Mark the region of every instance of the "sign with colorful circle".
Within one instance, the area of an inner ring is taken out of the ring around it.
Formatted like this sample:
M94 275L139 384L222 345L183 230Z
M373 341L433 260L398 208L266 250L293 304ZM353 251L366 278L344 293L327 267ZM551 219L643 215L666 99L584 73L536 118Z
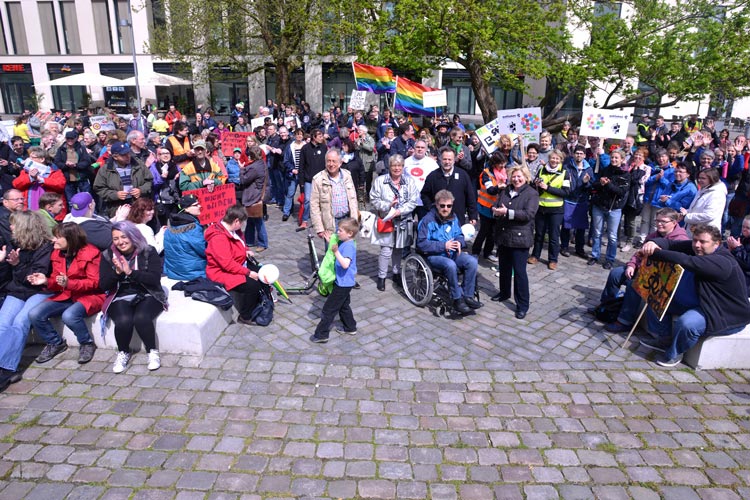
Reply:
M541 128L541 118L539 114L531 112L522 115L521 120L521 124L523 128L526 132L538 132Z

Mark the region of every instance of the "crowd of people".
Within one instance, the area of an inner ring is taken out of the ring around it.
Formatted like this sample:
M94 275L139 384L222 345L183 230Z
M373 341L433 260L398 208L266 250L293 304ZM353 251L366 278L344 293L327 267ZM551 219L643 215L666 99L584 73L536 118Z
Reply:
M252 324L261 286L254 256L270 247L266 222L310 231L332 245L336 282L312 341L326 342L336 313L341 315L344 334L357 333L348 295L356 287L356 250L350 242L359 231L360 212L366 209L377 215L370 241L379 247L377 289L385 292L388 275L399 285L401 258L413 248L448 279L453 311L461 317L483 306L476 298L477 267L481 258L495 268L499 281L493 302L515 299L517 319L524 319L531 306L527 266L540 263L546 246L546 267L554 273L573 252L592 266L599 263L611 273L601 301L612 300L626 286L621 316L606 329L621 332L633 325L641 302L629 287L643 257L680 263L691 277L682 280L674 305L675 326L649 317L649 337L642 344L666 351L663 363L672 364L702 335L729 334L750 321L747 287L750 267L750 151L745 137L715 132L713 121L692 116L667 128L662 118L641 118L635 135L621 141L582 137L568 124L555 136L543 130L537 142L526 143L521 136L502 136L491 155L481 147L473 125L464 125L458 115L421 124L372 105L366 112L336 108L314 115L306 103L288 106L269 104L250 117L239 102L227 123L214 119L211 109L188 119L172 106L166 113L133 113L130 119L116 118L116 130L92 132L88 116L55 113L45 123L35 123L32 115L19 117L13 136L0 143L0 289L4 298L0 312L0 390L16 379L23 346L32 325L46 344L36 361L44 364L68 348L49 320L59 315L79 340L79 363L89 363L97 348L84 319L101 311L112 320L118 351L112 371L122 373L131 361L130 342L135 329L147 350L149 370L160 368L155 320L168 304L161 277L185 281L206 277L233 293L242 324ZM222 220L207 226L200 224L201 205L192 190L213 190L225 184L233 185L236 205L228 208ZM221 151L222 137L226 131L249 131L245 147L236 147L229 158ZM720 319L706 317L728 300L731 294L731 314ZM476 226L477 238L468 242L461 227ZM280 219L270 221L269 205L280 209ZM264 118L263 125L249 130L251 118ZM616 268L617 253L628 264Z

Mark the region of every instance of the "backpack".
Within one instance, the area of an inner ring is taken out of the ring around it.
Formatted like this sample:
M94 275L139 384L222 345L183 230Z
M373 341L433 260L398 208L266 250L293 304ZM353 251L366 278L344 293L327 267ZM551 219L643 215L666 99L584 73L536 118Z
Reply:
M597 320L606 323L612 323L616 321L622 307L624 300L624 295L601 303L594 309L594 315Z

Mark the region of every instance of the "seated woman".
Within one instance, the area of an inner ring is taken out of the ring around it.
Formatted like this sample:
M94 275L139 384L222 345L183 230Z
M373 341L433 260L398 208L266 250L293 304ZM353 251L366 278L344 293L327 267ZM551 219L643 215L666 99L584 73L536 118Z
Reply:
M159 254L163 253L164 245L164 229L155 234L153 229L149 225L155 214L155 205L153 200L149 198L139 198L132 203L126 220L134 223L143 236L147 243L156 249Z
M248 264L248 259L254 255L252 251L246 245L241 229L242 225L247 219L247 215L243 206L237 205L228 208L222 220L218 223L212 225L205 231L207 264L206 273L208 279L222 284L225 288L233 293L239 314L238 323L252 325L251 315L258 302L260 287L257 271L259 267Z
M168 228L164 232L164 273L171 279L183 281L188 281L201 277L205 278L206 260L206 243L203 232L203 228L199 221L201 206L197 198L193 195L186 195L181 197L179 203L180 211L170 217Z
M131 356L129 348L134 326L148 352L148 370L157 370L160 366L160 357L156 345L155 319L167 306L167 295L161 286L161 261L155 249L148 244L136 226L131 221L121 221L112 225L113 244L111 248L103 252L100 264L100 288L108 293L103 308L105 313L114 323L118 353L113 368L113 373L121 373L126 369Z
M6 296L0 310L0 391L4 390L8 385L19 364L30 328L29 312L52 295L45 291L45 286L30 283L28 276L38 273L48 276L50 271L50 257L52 250L51 237L46 223L38 213L26 211L11 213L10 222L13 242L17 248L11 250L5 245L0 250L0 262L8 261L12 268L12 279L5 287Z
M53 233L52 271L49 277L40 272L29 275L28 280L32 285L46 286L49 291L56 293L30 311L29 320L37 333L47 344L36 359L36 363L45 363L67 349L67 344L49 320L53 317L62 316L63 323L73 331L80 345L78 363L83 364L88 363L93 358L96 348L94 341L85 322L85 318L100 312L105 298L99 287L100 251L93 245L87 243L85 231L77 224L69 222L56 227Z

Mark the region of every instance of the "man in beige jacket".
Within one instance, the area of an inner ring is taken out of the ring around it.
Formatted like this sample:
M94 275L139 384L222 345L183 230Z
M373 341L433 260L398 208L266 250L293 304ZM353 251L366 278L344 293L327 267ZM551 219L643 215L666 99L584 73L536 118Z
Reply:
M312 182L312 191L310 203L310 215L314 232L321 238L325 239L326 245L331 235L335 233L339 221L345 217L359 218L359 214L355 187L350 173L345 169L341 169L342 160L340 150L332 149L326 153L325 164L325 169L314 176Z

